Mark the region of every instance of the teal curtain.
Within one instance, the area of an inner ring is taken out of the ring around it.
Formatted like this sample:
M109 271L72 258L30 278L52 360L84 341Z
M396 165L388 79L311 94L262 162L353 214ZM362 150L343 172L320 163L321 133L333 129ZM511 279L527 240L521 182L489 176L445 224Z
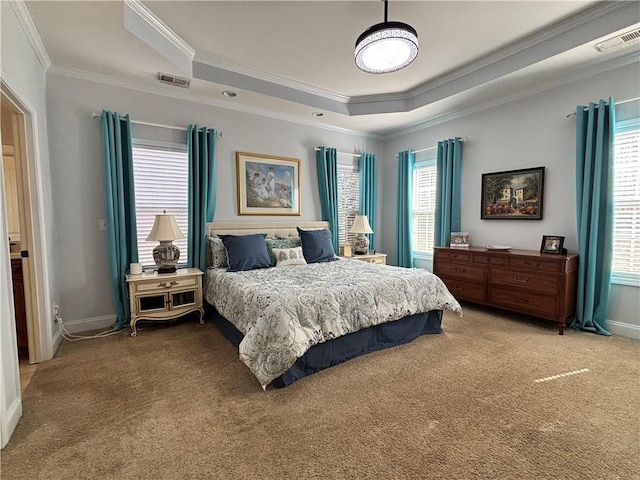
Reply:
M376 171L376 158L374 154L364 153L359 160L359 180L360 188L359 207L360 205L359 213L368 217L369 223L374 233L368 235L369 241L369 249L375 250L376 220L376 188L377 184Z
M451 232L460 231L461 225L461 172L462 150L462 140L458 137L437 142L437 173L434 239L434 246L449 246Z
M127 326L130 320L130 312L127 285L125 279L130 263L138 261L137 244L137 232L135 210L135 199L132 154L131 127L129 115L122 116L117 113L103 110L101 119L103 147L107 216L107 230L109 257L109 269L114 309L116 314L116 320L111 328L121 329Z
M198 268L203 271L207 269L206 260L206 222L213 222L216 205L216 182L217 174L215 150L217 133L215 129L193 125L189 125L187 133L187 140L189 167L188 200L188 232L187 237L189 253L188 266Z
M329 228L331 232L334 251L338 253L339 247L338 216L338 193L337 170L337 152L335 148L321 147L316 152L317 171L318 185L321 207L322 220L329 222Z
M398 158L397 211L396 240L396 251L395 253L397 266L413 268L412 224L412 199L413 175L414 161L415 157L413 151L404 151L399 153Z
M611 335L604 327L607 317L609 298L613 241L613 158L615 115L614 101L611 97L608 103L601 99L598 104L590 103L588 107L578 106L576 113L576 194L579 266L578 273L576 315L571 327L604 335Z

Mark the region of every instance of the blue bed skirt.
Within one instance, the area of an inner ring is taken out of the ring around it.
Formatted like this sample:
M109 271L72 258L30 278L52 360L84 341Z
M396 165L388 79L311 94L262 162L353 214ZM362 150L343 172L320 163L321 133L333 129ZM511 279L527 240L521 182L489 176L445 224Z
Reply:
M273 381L271 385L278 388L285 387L306 376L364 354L411 342L419 336L427 334L436 334L441 333L442 310L438 310L405 317L399 320L373 326L311 347L303 356L299 358L291 368ZM229 341L237 347L243 339L243 334L231 323L218 313L216 309L209 305L207 311L210 312L210 317L221 332Z

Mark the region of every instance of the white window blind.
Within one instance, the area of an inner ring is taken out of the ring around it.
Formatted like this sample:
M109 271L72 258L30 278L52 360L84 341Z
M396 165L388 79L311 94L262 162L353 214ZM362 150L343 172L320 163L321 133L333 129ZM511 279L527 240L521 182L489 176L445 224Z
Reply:
M640 286L640 128L636 121L635 128L621 129L615 134L614 187L614 241L612 271L612 282L630 285Z
M413 176L413 188L412 211L413 218L412 229L413 252L431 255L433 253L435 213L436 195L436 181L437 173L435 161L430 161L418 164L414 167Z
M138 249L139 262L146 268L155 266L152 251L159 243L145 240L152 228L156 214L164 211L175 216L178 225L186 237L188 232L188 162L186 145L163 144L156 142L133 140L133 161ZM173 241L180 250L179 266L185 266L188 258L187 239Z
M359 213L359 197L360 193L359 186L359 175L357 167L338 165L337 179L338 181L338 222L339 244L343 245L352 243L354 234L349 233L356 215Z

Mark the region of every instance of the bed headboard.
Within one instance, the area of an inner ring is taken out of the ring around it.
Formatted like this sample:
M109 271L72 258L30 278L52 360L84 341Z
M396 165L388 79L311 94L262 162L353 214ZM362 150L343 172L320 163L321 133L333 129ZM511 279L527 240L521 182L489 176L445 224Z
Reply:
M329 229L329 222L325 221L296 221L274 222L239 222L212 222L206 224L206 229L207 235L243 235L261 233L267 234L267 237L280 237L299 236L296 227L306 230L314 230ZM210 265L209 250L207 247L207 265Z
M206 224L207 235L243 235L259 233L266 233L268 237L278 237L299 236L296 227L299 227L305 230L320 230L329 228L329 222L325 221L290 221L288 222L212 222Z

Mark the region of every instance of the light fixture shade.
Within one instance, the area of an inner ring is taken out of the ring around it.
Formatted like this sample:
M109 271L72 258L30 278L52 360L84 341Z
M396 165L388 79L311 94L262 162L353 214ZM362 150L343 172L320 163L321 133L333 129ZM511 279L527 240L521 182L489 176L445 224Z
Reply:
M168 241L172 241L178 239L184 239L185 236L178 226L174 216L166 213L160 214L156 214L154 224L150 233L146 239L148 241L157 241L161 242Z
M350 233L361 234L370 234L374 233L369 224L368 219L366 215L356 215L354 222L350 231Z
M417 32L413 27L401 22L389 22L385 21L369 28L358 37L355 48L355 64L364 72L377 74L390 73L404 68L413 62L417 56L419 46Z

